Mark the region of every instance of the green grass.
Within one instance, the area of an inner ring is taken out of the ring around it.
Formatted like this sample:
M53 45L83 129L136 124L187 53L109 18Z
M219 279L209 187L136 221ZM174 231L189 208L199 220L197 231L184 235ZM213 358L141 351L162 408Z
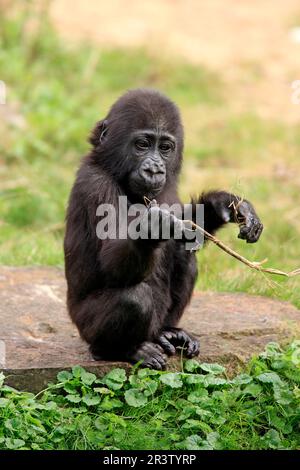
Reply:
M0 449L120 449L133 450L144 449L159 450L186 449L190 450L215 449L300 449L300 434L299 430L300 414L300 344L298 340L284 350L274 343L270 343L265 352L251 361L246 371L232 378L226 376L224 367L217 364L201 364L194 360L187 360L181 372L162 372L145 369L136 369L129 375L122 369L114 369L101 379L77 366L73 367L72 372L63 371L58 374L57 382L36 396L31 393L19 392L5 385L0 388Z
M1 107L0 142L0 264L17 265L63 265L62 243L67 199L81 156L88 150L87 137L95 122L104 117L112 102L128 88L147 86L158 88L175 100L182 111L186 132L185 162L180 187L181 196L187 201L190 193L194 194L216 187L236 192L254 203L265 226L265 231L258 245L247 245L236 238L238 228L231 226L220 232L219 237L249 259L261 260L268 257L268 266L289 270L299 267L300 237L299 181L300 167L300 128L280 121L261 119L254 109L239 114L235 109L235 97L219 75L203 67L196 67L173 59L163 60L144 50L104 50L88 43L71 47L61 41L44 15L35 18L35 29L27 28L33 14L29 3L18 2L17 14L0 16L0 77L8 86L7 107ZM139 371L124 380L124 372L116 371L102 382L78 368L71 374L61 373L56 384L37 397L2 386L0 398L0 448L51 448L192 449L203 448L230 449L299 448L300 368L290 360L299 345L295 344L284 352L271 345L267 353L251 362L245 374L233 380L227 378L218 368L204 377L203 370L192 362L186 364L192 370L174 375ZM242 291L285 299L300 307L300 281L296 278L286 280L257 274L211 245L198 255L200 272L197 287L203 290ZM259 74L252 79L260 80Z
M204 69L185 64L168 63L155 59L142 50L102 50L90 45L83 45L73 49L62 44L44 15L37 19L36 30L28 34L26 24L32 17L19 6L18 14L9 18L5 15L0 17L0 62L1 78L8 86L8 115L12 107L23 119L25 124L18 127L8 122L0 123L0 156L3 163L0 168L1 187L0 216L1 229L0 242L2 246L0 263L20 265L35 264L63 265L62 245L63 225L66 203L72 182L81 157L88 149L87 138L96 121L104 117L110 105L125 89L146 86L157 87L168 93L176 100L189 106L197 98L207 105L215 106L221 99L218 77Z
M18 14L0 16L0 61L1 79L6 82L8 89L7 112L2 105L2 112L9 117L1 121L0 134L1 177L0 204L0 263L11 265L63 265L62 241L64 229L64 216L68 196L81 156L88 151L87 137L95 122L104 117L110 105L125 89L144 86L155 87L165 92L176 101L182 110L186 131L186 156L180 192L187 202L189 194L216 187L232 190L253 201L265 225L265 232L257 246L248 246L236 239L236 229L232 227L220 235L237 250L251 259L269 258L269 265L287 270L296 268L300 245L300 214L297 210L300 142L300 132L298 127L259 118L253 110L240 114L230 110L235 96L227 96L227 89L221 77L209 70L173 60L161 60L142 50L103 50L93 45L84 44L71 47L62 42L47 21L47 16L36 17L35 29L28 32L27 23L32 20L30 6L22 9L19 2ZM222 253L215 246L211 246L199 255L200 275L198 285L199 289L241 291L270 295L289 300L299 307L299 280L268 279L254 273ZM10 120L11 110L23 120Z
M8 107L21 116L25 124L14 125L7 119L1 123L0 131L1 181L0 222L1 264L18 265L45 264L63 266L62 242L66 202L81 156L88 150L87 137L95 122L104 116L112 102L126 89L144 86L155 87L167 93L182 109L186 130L186 158L180 191L187 201L190 192L194 193L216 186L232 190L253 201L265 225L265 233L257 246L248 246L235 239L236 230L232 227L220 235L235 248L251 259L268 257L270 265L287 270L295 268L300 246L300 225L296 202L299 191L299 182L296 176L299 170L300 134L298 127L260 119L252 109L246 114L237 114L230 110L230 102L234 102L234 96L228 97L221 77L203 67L198 67L172 60L168 62L159 59L142 50L103 50L93 45L85 44L73 47L63 44L48 22L46 14L36 18L36 27L30 34L26 25L32 19L30 7L22 9L19 3L18 14L1 16L0 57L1 78L8 85ZM271 282L242 266L214 247L210 247L199 255L200 276L198 285L200 289L243 291L275 296L300 304L298 280ZM287 177L275 171L277 166L287 169Z

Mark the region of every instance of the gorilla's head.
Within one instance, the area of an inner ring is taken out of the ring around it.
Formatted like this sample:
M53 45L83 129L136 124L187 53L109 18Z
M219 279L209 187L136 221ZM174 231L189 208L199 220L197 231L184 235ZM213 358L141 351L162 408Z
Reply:
M165 186L176 182L181 165L183 145L183 129L179 112L175 104L159 92L147 89L137 89L126 93L114 104L105 119L97 123L90 140L94 147L92 155L95 163L110 174L127 193L140 200L144 195L151 199L159 194Z

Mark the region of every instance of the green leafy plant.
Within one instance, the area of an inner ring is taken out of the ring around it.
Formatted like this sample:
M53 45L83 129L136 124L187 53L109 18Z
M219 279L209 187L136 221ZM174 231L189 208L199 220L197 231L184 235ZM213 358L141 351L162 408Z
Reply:
M296 341L284 349L274 343L270 343L262 354L251 361L245 371L232 378L226 376L226 370L222 365L201 363L194 359L185 362L181 372L160 372L148 369L134 368L129 374L123 369L115 368L101 378L79 366L73 367L71 371L62 371L58 373L56 382L37 395L26 392L20 392L6 385L3 374L0 375L0 449L185 449L189 450L214 449L296 449L300 447L300 390L299 386L300 366L300 341Z

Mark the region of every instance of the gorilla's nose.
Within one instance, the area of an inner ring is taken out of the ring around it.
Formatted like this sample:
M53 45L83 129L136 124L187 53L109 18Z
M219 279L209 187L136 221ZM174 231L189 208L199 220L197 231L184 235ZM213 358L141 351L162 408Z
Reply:
M165 174L165 169L163 165L159 163L153 163L150 165L145 166L141 169L141 173L145 180L159 180L164 178Z

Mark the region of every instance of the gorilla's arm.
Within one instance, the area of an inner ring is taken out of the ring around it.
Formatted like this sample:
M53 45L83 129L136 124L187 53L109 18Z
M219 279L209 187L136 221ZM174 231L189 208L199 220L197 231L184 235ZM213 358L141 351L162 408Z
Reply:
M205 230L212 234L214 233L225 224L230 222L239 224L240 230L238 237L247 241L247 243L253 243L258 240L263 230L263 226L252 205L249 201L243 199L233 194L222 191L210 191L212 192L203 193L197 202L204 205L204 226Z
M127 239L107 239L103 241L99 255L99 260L101 268L101 272L105 275L106 281L106 285L130 285L135 284L144 280L151 270L155 261L156 255L155 249L162 243L174 237L175 232L184 234L185 228L181 220L168 211L159 207L154 200L143 214L138 225L139 238L136 238L135 230L131 234L130 225L134 218L126 218L128 234Z

